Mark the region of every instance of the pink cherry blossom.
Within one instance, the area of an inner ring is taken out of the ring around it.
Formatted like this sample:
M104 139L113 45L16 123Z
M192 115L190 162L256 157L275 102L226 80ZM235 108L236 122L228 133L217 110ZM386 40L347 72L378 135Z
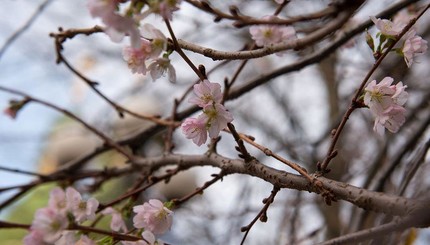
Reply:
M197 146L201 146L203 144L207 141L207 137L206 120L201 116L197 118L189 118L185 119L181 126L182 130L182 131L188 139L192 139L192 140Z
M390 132L394 133L398 132L398 131L401 126L405 121L405 117L406 109L405 109L401 106L395 104L384 110L382 114L379 115L375 118L374 131L381 135L383 135L386 127Z
M366 92L364 98L364 103L370 107L371 107L378 104L382 102L382 98L385 96L390 95L388 96L394 95L395 91L396 91L394 86L394 88L390 85L393 83L394 79L390 77L385 77L381 82L377 84L375 80L371 81L365 89Z
M406 102L408 94L405 90L407 87L401 81L395 85L392 85L394 79L390 77L385 77L378 85L374 79L365 89L364 102L369 108L375 118L374 131L381 135L383 134L386 127L391 132L395 133L405 121L405 114L406 110L402 107Z
M204 80L204 81L194 85L194 94L198 97L196 97L189 99L189 102L197 105L201 107L203 107L214 104L215 103L220 103L223 95L221 91L221 87L220 84L216 83L212 83L207 80Z
M136 214L133 219L134 226L137 228L143 228L146 230L150 231L155 234L162 234L166 232L171 227L172 223L172 218L173 212L165 207L161 201L152 198L149 202L145 202L144 204L133 207L133 210Z
M46 208L42 208L37 210L33 221L31 226L31 230L42 235L43 237L43 241L49 243L53 243L61 237L62 231L66 229L69 223L66 214L61 212L57 212L57 210L48 207Z
M77 241L76 241L75 245L96 245L96 243L88 237L84 235L81 235L80 239Z
M275 0L276 3L281 4L285 1L283 0Z
M218 103L217 104L205 106L203 110L204 114L202 114L203 119L205 119L206 123L206 128L208 129L209 137L214 138L218 137L220 131L227 127L227 123L228 123L234 120L230 112L227 111L224 106Z
M389 36L395 36L399 34L403 29L406 25L406 24L399 22L397 22L393 23L392 21L385 19L376 18L375 16L370 16L371 20L375 23L376 28L384 35Z
M43 238L43 233L37 230L31 230L29 234L24 237L23 242L24 245L47 245L49 244L45 242Z
M407 10L404 9L400 11L394 16L393 21L395 23L407 25L412 18L415 17Z
M395 88L395 92L392 96L392 98L395 104L402 106L405 104L408 98L408 93L404 90L408 87L405 85L404 86L402 82L400 82L396 84L394 88Z
M173 83L176 82L176 72L174 68L171 64L169 59L167 58L158 58L148 66L148 69L153 80L154 81L161 77L162 76L167 72L168 76L168 80Z
M134 49L140 48L140 34L134 20L129 17L124 17L117 14L113 14L103 19L103 23L106 24L106 28L104 28L104 32L110 37L113 42L120 42L126 34L130 37L131 45Z
M257 46L261 47L264 46L268 46L284 42L290 39L295 38L296 33L294 28L290 26L272 25L258 25L250 27L250 33L253 40L255 40ZM276 20L280 18L274 16L266 16L261 19L266 20Z
M87 7L92 17L97 17L104 18L109 15L113 14L116 11L117 5L119 1L117 0L88 0L87 5Z
M67 206L66 195L62 188L57 187L50 191L50 197L48 203L48 207L49 207L58 211L59 212L67 212Z
M85 235L80 235L79 240L78 237L78 232L72 231L64 231L61 238L55 242L55 245L96 245L96 243L87 236Z
M66 245L75 244L77 240L77 236L78 236L77 232L68 230L62 232L60 239L55 242L55 245Z
M124 245L148 245L148 243L143 240L139 240L137 241L121 241L121 244Z
M167 39L163 33L158 29L153 26L153 25L147 23L142 26L142 27L140 31L142 36L151 41L151 57L154 58L158 57L161 53L167 49L167 43L168 43Z
M102 211L102 214L109 215L113 216L110 224L110 227L112 230L117 232L121 230L124 232L127 232L127 228L125 223L122 217L121 213L120 213L116 210L110 207L108 207Z
M145 231L143 231L141 235L145 242L143 243L146 245L164 245L164 242L160 241L161 240L156 240L155 235L151 232L147 230Z
M408 31L405 35L405 41L402 48L402 52L406 63L408 67L411 67L415 57L419 55L424 54L427 50L428 46L427 45L427 41L423 39L420 36L416 35L416 31L413 27L412 29Z
M110 37L113 42L120 42L123 38L126 35L130 36L131 42L131 46L134 48L138 48L140 36L138 31L137 26L132 18L118 14L116 11L118 7L119 0L89 0L87 4L90 14L94 17L99 17L106 26L103 31Z
M147 70L146 66L145 61L150 57L152 49L151 48L151 44L149 41L142 39L140 45L141 46L137 49L131 48L133 47L128 46L123 49L123 57L127 62L129 67L133 73L138 73L144 75L146 74Z
M99 204L99 203L95 198L91 198L86 201L82 200L81 194L73 188L69 186L66 190L66 194L68 205L69 210L71 211L75 218L76 222L80 223L85 221L88 220L93 220L95 217L95 211L96 211Z

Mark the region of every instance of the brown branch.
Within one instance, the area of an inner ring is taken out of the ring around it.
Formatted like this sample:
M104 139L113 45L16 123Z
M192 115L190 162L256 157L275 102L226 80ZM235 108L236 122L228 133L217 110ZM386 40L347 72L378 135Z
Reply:
M267 222L268 217L267 216L267 211L270 205L272 204L277 193L279 192L280 188L274 186L269 197L264 199L263 201L264 205L263 207L257 215L251 222L251 223L246 226L241 228L241 232L245 232L244 236L240 244L243 245L246 239L249 232L255 223L260 219L261 222Z
M350 104L348 109L345 113L339 126L335 129L335 133L326 155L326 156L322 163L317 165L318 170L323 174L329 171L327 168L331 160L337 155L337 151L335 149L336 144L345 125L353 111L358 108L358 99L362 92L369 79L379 66L388 54L391 51L401 38L415 23L427 10L430 6L429 4L414 18L410 20L410 21L396 37L394 41L388 46L386 50L377 60L362 81L359 87L353 97Z
M182 47L180 46L172 28L168 19L163 20L165 21L167 27L172 39L173 43L173 47L174 49L182 58L190 67L196 74L200 79L202 81L208 78L192 63L192 62L188 57L182 50Z
M196 189L196 190L189 194L185 196L180 199L173 199L172 202L173 202L175 207L178 206L187 201L193 197L197 195L199 195L203 194L203 191L219 180L223 180L221 179L225 176L224 175L222 171L218 174L213 174L212 177L214 177L214 178L204 183L202 187Z
M55 110L65 115L78 122L86 128L95 134L100 138L108 145L123 155L132 162L135 157L131 155L122 147L110 138L97 129L86 122L74 114L69 111L59 107L51 103L31 96L23 92L12 89L2 86L0 86L0 90L13 94L25 97L29 99L30 101L38 103Z
M356 27L345 32L328 45L314 52L309 55L298 61L275 70L267 74L264 74L257 78L246 83L240 87L236 88L229 93L227 100L231 100L236 99L255 88L269 82L273 79L282 75L296 71L298 71L308 66L319 62L327 57L336 50L347 42L356 35L362 33L365 29L370 27L373 23L370 19L365 21ZM375 16L383 18L388 18L395 13L400 10L411 4L420 1L418 0L406 0L394 4L390 7Z
M55 42L57 59L57 63L63 63L71 72L77 76L83 81L98 95L110 105L119 113L120 117L123 117L123 113L126 113L134 117L141 119L150 121L158 124L167 126L172 125L178 125L178 123L173 121L165 120L159 118L159 116L149 116L134 112L120 105L113 101L101 92L96 87L98 83L89 79L70 64L66 58L62 55L63 48L63 44L66 40L82 34L87 35L98 33L103 31L101 27L97 26L92 28L80 29L71 29L63 31L61 28L59 33L51 33L50 36L54 38Z
M288 17L288 19L282 19L268 20L258 19L251 17L245 16L241 16L241 19L234 22L233 23L234 26L239 28L251 25L268 25L266 24L275 25L290 25L299 22L314 20L320 19L326 17L335 15L339 10L339 6L333 5L329 5L328 7L318 11L312 13L294 16Z
M18 39L35 21L40 15L43 11L52 1L53 0L45 0L42 4L41 3L31 17L27 20L25 24L13 33L13 35L8 38L0 49L0 59L11 45L12 45L14 41Z
M247 163L251 162L254 158L250 155L245 146L239 134L232 123L229 123L227 124L229 131L227 132L231 133L237 143L236 150L241 153L239 156L240 158L244 159L245 163Z
M430 215L427 208L414 215L411 215L389 223L356 232L347 234L324 242L317 244L320 245L333 245L350 244L354 244L365 241L371 239L382 237L391 234L395 231L403 231L408 228L415 227L422 228L430 226Z
M24 170L10 168L2 166L0 166L0 171L3 171L15 173L27 175L36 176L43 179L47 177L46 175L33 172Z
M308 179L302 176L289 173L269 167L254 159L249 166L245 165L243 160L227 158L217 154L214 153L205 155L167 155L143 159L139 159L135 166L150 166L153 170L170 165L176 165L179 169L184 170L198 166L213 166L221 169L226 176L232 174L242 174L259 178L281 188L295 189L301 191L307 191L321 194L321 188L310 184ZM403 216L411 213L425 204L424 202L416 199L412 199L384 193L371 191L344 183L322 177L318 177L318 181L320 181L323 187L329 191L336 199L347 201L366 210L384 213L397 216Z
M0 220L0 227L1 229L5 228L10 229L16 228L27 229L27 230L31 228L30 227L31 225L15 223L4 221Z
M247 51L221 51L208 48L184 41L185 40L178 40L178 43L181 48L197 53L201 54L214 60L227 59L233 60L238 59L250 59L257 58L265 56L282 51L292 49L299 50L304 48L310 45L320 41L325 37L331 33L335 31L345 23L349 19L353 12L356 9L352 7L347 9L343 12L339 14L337 18L330 22L325 25L325 26L302 38L298 39L291 40L284 43L274 45L255 50Z

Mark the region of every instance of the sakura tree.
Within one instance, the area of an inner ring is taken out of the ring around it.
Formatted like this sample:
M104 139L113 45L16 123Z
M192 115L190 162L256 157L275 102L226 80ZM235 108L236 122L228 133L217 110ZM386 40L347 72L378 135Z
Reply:
M291 1L132 0L83 0L71 10L74 20L53 30L43 29L54 45L48 51L57 59L55 68L73 77L75 86L60 88L67 91L85 85L85 95L74 93L72 102L63 104L56 93L44 90L46 97L34 92L34 82L24 88L0 84L0 90L11 97L4 109L4 116L17 123L37 104L57 112L63 120L60 125L76 125L56 131L61 141L54 141L41 151L38 166L0 166L0 171L31 176L31 180L22 184L0 186L0 210L6 210L0 221L0 236L20 244L275 244L428 244L430 236L426 229L430 224L427 174L430 170L429 157L430 93L427 49L430 30L428 10L430 3L422 0L382 1ZM37 25L36 19L44 14L43 9L51 7L54 12L71 4L48 1L42 3L27 23L6 41L0 52L0 58L31 25ZM83 51L98 60L81 65ZM19 214L20 210L30 210L29 218ZM3 231L11 229L18 232L15 237ZM69 144L60 148L65 139Z

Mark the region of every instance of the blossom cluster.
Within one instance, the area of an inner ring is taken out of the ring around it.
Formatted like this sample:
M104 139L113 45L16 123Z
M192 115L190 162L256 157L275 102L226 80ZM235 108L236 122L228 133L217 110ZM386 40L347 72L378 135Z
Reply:
M296 37L295 29L291 26L273 25L258 25L254 26L251 26L249 30L251 35L251 38L255 41L256 45L260 47L264 47L282 43L286 41L290 40ZM264 16L261 20L273 21L280 20L275 16L272 15L268 16ZM277 53L277 55L281 55L283 53Z
M163 51L167 51L167 40L162 32L150 24L144 24L140 30L141 34L147 37L140 39L138 47L126 46L123 50L123 58L127 61L128 65L132 72L144 75L149 71L152 78L155 81L167 72L169 81L174 83L176 80L176 73L174 68L171 64L167 54L164 54L161 58L160 55ZM152 62L147 68L146 64L150 59Z
M81 194L72 187L68 187L65 191L60 188L55 188L51 191L48 206L37 210L33 221L30 228L30 232L23 240L24 245L44 245L48 244L65 245L73 244L92 245L97 244L87 236L72 230L74 224L81 224L86 221L95 219L97 210L99 203L94 197L87 200L83 200ZM164 206L163 202L153 199L142 205L134 206L133 210L136 214L133 219L134 227L139 229L143 228L144 230L141 234L143 240L133 241L122 241L122 245L161 245L164 243L156 239L154 235L160 235L166 232L172 226L173 212ZM129 232L120 212L111 207L107 207L100 213L112 216L110 227L114 232Z
M405 114L406 110L403 106L406 102L408 98L408 94L405 90L407 87L401 81L395 85L392 85L394 79L390 77L384 77L378 85L374 79L365 89L364 102L369 108L375 118L374 131L381 135L383 134L386 127L391 132L396 133L405 121Z
M83 200L81 194L73 188L69 187L64 191L60 188L55 188L51 191L48 206L40 209L36 211L35 216L30 229L30 233L24 238L24 244L28 245L39 244L51 244L55 243L66 244L72 244L78 240L76 232L68 231L66 230L70 223L74 222L80 224L88 220L93 220L95 217L95 213L98 207L99 203L96 199L91 198L86 201ZM79 239L86 242L82 244L96 244L83 235Z
M376 50L374 50L375 54L379 54L385 50L397 37L402 31L406 26L410 19L402 15L398 18L396 18L393 22L389 20L377 18L372 16L371 19L375 24L376 28L380 31L377 35L379 38L379 44ZM422 38L421 36L417 35L415 27L412 27L404 36L404 40L400 48L393 49L399 54L403 57L407 66L410 67L412 66L415 57L423 54L428 50L427 41ZM371 40L372 44L373 47L373 40Z
M196 145L200 146L206 142L208 134L210 138L215 138L219 136L220 131L227 127L227 123L228 123L234 120L230 112L221 104L222 98L221 86L217 83L212 83L208 79L193 86L196 97L190 99L189 102L197 105L202 108L203 112L196 118L187 118L181 125L183 132L187 138L192 140Z
M125 35L130 36L130 45L123 48L123 57L127 63L132 72L145 75L149 69L151 77L155 81L167 72L169 81L176 82L176 75L174 67L171 65L167 48L167 39L160 30L149 24L144 24L139 28L141 20L152 13L160 15L167 20L172 20L172 16L173 12L179 9L180 0L156 0L148 1L142 6L138 4L131 4L125 14L119 12L121 0L88 0L87 6L92 16L100 18L106 26L104 32L115 42L121 41ZM147 68L146 62L151 62ZM163 51L167 51L161 56L160 56Z
M402 82L392 85L394 79L390 77L385 77L378 85L375 80L369 83L365 89L364 100L364 104L369 107L375 119L374 127L374 131L381 135L385 132L385 128L394 133L398 131L400 127L405 121L405 117L406 109L403 107L407 100L408 94L405 90L407 87ZM374 17L370 17L379 31L376 36L379 37L379 45L375 48L373 39L369 34L366 38L367 43L374 53L376 59L397 39L409 22L411 18L407 13L401 13L392 21ZM411 27L404 35L404 40L401 47L393 49L404 58L407 66L411 67L415 57L426 52L427 48L427 41L417 35L415 27Z

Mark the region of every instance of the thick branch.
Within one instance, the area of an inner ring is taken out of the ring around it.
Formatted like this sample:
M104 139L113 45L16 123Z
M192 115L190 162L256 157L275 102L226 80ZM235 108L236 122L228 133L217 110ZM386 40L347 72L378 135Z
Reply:
M234 52L216 50L200 46L195 44L189 43L183 40L177 40L180 47L187 50L204 55L215 60L228 59L248 59L257 58L265 56L282 51L292 49L299 50L314 43L319 41L331 33L339 29L349 18L352 14L356 8L348 8L343 12L339 14L337 18L330 22L326 24L324 28L319 29L303 38L297 39L292 40L285 43L278 44L263 48L255 50L247 51L232 51Z
M313 185L304 177L292 174L266 166L255 159L247 165L243 160L226 158L217 154L211 154L209 155L168 155L137 160L139 161L135 163L145 166L149 166L154 170L167 165L177 165L182 169L186 169L197 166L211 166L221 168L226 175L231 174L244 174L260 178L272 184L281 188L286 188L319 193L321 189ZM332 192L335 198L347 201L361 208L377 212L382 212L387 214L401 216L409 214L423 206L426 202L415 199L410 199L383 193L375 192L332 180L322 177L317 178L322 184L324 188Z

